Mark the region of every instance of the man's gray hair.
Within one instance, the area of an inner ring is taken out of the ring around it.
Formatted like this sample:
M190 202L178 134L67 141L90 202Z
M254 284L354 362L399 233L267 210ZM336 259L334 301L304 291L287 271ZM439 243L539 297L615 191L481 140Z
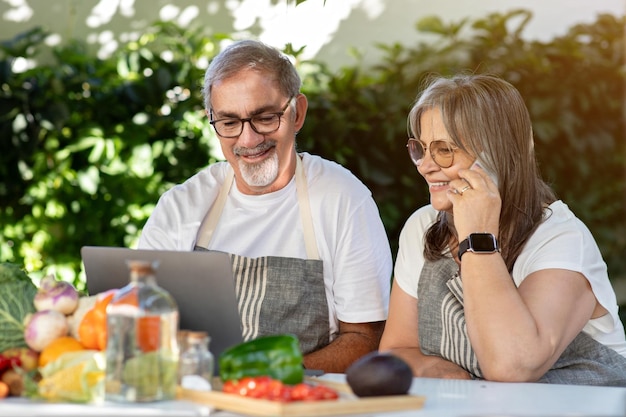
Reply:
M293 97L298 94L301 86L301 79L296 69L287 56L278 50L259 41L253 40L243 40L231 44L213 58L205 74L203 88L204 106L208 112L211 108L211 89L215 83L226 79L245 69L251 69L255 71L266 73L268 77L271 77L283 94L288 97Z

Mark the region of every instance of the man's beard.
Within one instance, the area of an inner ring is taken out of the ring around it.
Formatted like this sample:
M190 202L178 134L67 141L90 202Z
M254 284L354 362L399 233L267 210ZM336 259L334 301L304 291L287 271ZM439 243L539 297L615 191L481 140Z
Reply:
M271 152L271 156L258 163L248 163L241 159L238 160L239 169L244 180L250 187L266 187L273 183L277 179L279 170L279 162L278 155L275 148ZM254 149L250 153L256 153Z

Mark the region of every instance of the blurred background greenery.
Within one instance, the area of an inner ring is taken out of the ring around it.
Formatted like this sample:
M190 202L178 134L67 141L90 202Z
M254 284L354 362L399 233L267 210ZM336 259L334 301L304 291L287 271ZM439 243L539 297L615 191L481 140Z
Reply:
M46 32L38 27L0 43L0 260L19 264L36 277L51 272L81 288L85 288L79 248L84 245L134 246L144 223L162 192L220 158L216 139L203 112L200 91L204 68L228 35L218 35L157 21L138 39L122 45L111 57L99 58L78 40L55 47L44 44ZM450 74L459 71L498 73L517 87L525 98L533 119L537 153L544 178L551 183L559 195L588 226L598 242L621 300L626 303L626 295L618 290L626 279L625 99L624 17L601 13L593 23L573 25L566 34L547 41L526 40L520 35L533 16L529 10L516 10L448 23L435 15L418 20L414 30L431 35L432 42L411 45L379 44L384 57L375 66L358 63L332 71L324 62L301 59L301 51L287 46L284 51L292 56L304 79L303 92L309 97L309 112L305 126L298 136L298 148L337 161L354 172L370 188L379 207L395 255L399 232L411 212L428 202L428 190L406 154L406 115L427 73ZM53 57L31 69L15 72L16 64L43 52Z

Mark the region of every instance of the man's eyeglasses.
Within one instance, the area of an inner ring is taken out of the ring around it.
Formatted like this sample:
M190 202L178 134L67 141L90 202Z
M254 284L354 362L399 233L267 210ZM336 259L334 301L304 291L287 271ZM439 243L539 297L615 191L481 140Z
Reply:
M252 129L259 134L269 134L277 131L280 127L281 119L290 103L293 98L291 96L287 102L279 112L268 112L256 115L249 118L227 118L216 120L211 120L210 123L214 128L217 134L224 138L235 138L240 136L243 130L244 123L249 122ZM211 119L212 117L212 109L211 111Z
M441 168L449 168L453 163L455 150L459 149L447 141L441 140L435 140L429 143L428 149L420 140L415 138L409 138L406 146L410 157L413 163L418 167L421 163L427 150L428 150L434 162Z

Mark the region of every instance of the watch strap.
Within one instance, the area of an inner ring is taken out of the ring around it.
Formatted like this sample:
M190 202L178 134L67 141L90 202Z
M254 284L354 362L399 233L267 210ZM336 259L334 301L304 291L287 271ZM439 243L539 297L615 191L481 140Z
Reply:
M458 256L460 262L461 259L463 254L469 250L470 248L470 246L469 237L459 243Z

